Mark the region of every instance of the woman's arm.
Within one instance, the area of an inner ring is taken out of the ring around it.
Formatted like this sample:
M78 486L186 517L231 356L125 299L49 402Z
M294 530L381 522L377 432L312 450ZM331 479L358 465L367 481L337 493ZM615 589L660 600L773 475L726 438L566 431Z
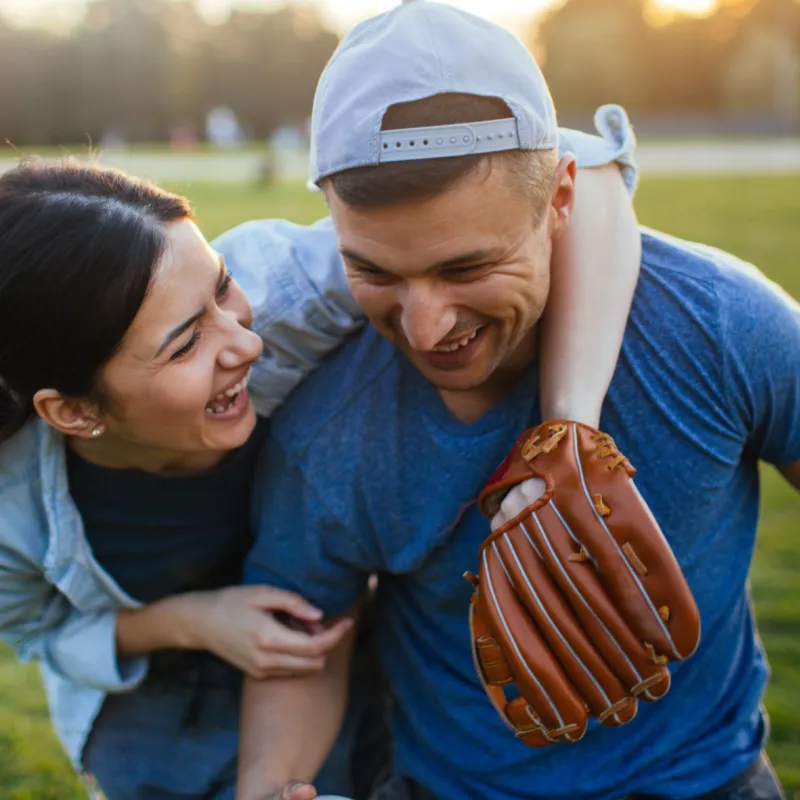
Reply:
M323 669L328 651L337 645L350 628L347 621L326 629L318 623L321 614L296 594L264 586L236 587L214 591L182 594L135 609L103 609L92 611L78 609L44 577L40 567L25 554L7 547L0 547L0 639L13 648L22 661L41 661L50 671L76 682L108 692L123 692L135 689L147 674L147 655L157 650L172 648L209 650L256 679L287 674L305 674ZM274 613L280 612L307 625L306 631L291 630Z
M568 229L554 245L551 292L541 327L541 402L543 419L567 418L598 428L602 404L615 368L640 267L641 248L640 233L630 198L638 182L634 155L636 140L625 111L620 106L606 105L597 110L594 121L600 137L566 129L560 129L560 152L574 152L578 163L575 206Z
M633 156L636 142L625 111L615 105L600 107L594 119L601 138L561 128L560 152L574 152L578 163L575 204L568 229L553 245L551 292L541 324L540 389L541 419L569 419L598 428L602 406L615 369L640 268L641 239L630 196L636 187L637 174ZM491 523L495 530L545 492L544 482L535 477L511 489Z
M541 328L541 393L542 419L564 418L599 427L601 407L615 368L640 267L641 239L630 196L615 163L604 167L578 170L575 206L568 230L556 242L553 254L551 290Z
M255 679L260 679L313 673L324 668L327 653L338 644L350 628L351 620L345 619L327 628L318 623L323 614L302 598L288 591L266 586L238 586L219 590L176 595L134 610L120 610L117 615L116 636L119 655L140 655L167 648L210 651ZM301 629L291 629L275 613L298 622Z
M115 639L116 611L111 609L89 611L76 609L44 576L39 565L25 554L6 545L0 547L0 639L14 649L21 661L39 661L52 672L65 678L108 692L122 692L134 689L147 675L147 658L118 656Z
M227 267L248 296L254 312L253 330L260 335L265 345L264 354L254 366L249 388L251 398L258 413L268 417L280 406L292 390L349 336L363 325L364 315L348 288L333 226L328 218L308 227L274 219L247 222L227 232L211 244L225 259Z

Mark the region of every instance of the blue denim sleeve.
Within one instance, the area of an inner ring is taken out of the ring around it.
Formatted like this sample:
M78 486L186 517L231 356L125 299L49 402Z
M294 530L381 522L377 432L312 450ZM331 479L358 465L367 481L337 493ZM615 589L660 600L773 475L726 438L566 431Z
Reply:
M213 246L224 257L229 270L248 296L254 312L253 330L261 336L265 346L264 355L254 367L249 389L256 410L263 416L270 416L282 403L294 388L351 334L361 327L364 317L348 288L332 225L328 218L310 226L301 226L282 220L264 220L248 222L227 232L213 242Z
M256 538L245 564L244 583L272 585L299 593L330 616L338 615L352 607L364 596L370 574L377 569L377 560L371 552L367 527L356 520L340 520L329 510L324 498L312 485L301 466L288 456L276 438L270 438L255 478L253 521Z
M5 550L0 567L2 586L0 593L0 640L11 646L22 661L37 661L55 674L79 683L109 692L125 692L136 688L144 679L147 673L148 661L146 657L120 658L116 652L116 610L84 611L72 608L64 597L41 577L15 569L11 562L16 558Z
M563 155L567 153L574 153L579 168L593 168L616 162L620 168L623 179L629 191L633 194L638 183L638 171L634 156L636 145L635 135L625 110L617 105L604 105L597 109L594 119L595 126L600 136L591 135L577 130L560 128L559 154Z
M800 305L778 286L767 279L755 268L742 264L732 279L721 281L718 290L720 298L720 318L725 361L724 375L736 419L746 432L748 450L755 456L775 465L790 464L800 459Z

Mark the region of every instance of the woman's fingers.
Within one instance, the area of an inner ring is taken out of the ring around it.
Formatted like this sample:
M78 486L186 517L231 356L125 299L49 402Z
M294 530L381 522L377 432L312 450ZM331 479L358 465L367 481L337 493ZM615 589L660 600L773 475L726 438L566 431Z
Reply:
M268 677L289 677L302 676L316 673L324 669L326 661L325 657L309 658L278 653L264 653L258 655L253 666L253 677L261 679Z
M289 785L285 788L281 796L281 800L312 800L318 796L312 785L297 782Z
M290 629L271 617L266 617L258 641L260 647L265 650L269 650L309 658L322 657L338 644L353 626L353 618L345 617L319 633L308 633Z
M306 621L313 622L321 620L323 616L323 612L295 593L269 586L255 586L250 588L252 605L263 610L276 611L282 611Z
M292 781L279 790L271 794L264 796L263 800L312 800L318 796L315 789L309 784L299 781Z

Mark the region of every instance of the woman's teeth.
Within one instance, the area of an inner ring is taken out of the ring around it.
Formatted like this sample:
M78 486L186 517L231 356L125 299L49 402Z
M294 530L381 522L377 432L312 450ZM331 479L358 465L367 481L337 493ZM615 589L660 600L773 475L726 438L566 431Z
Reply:
M229 409L238 399L240 394L248 385L251 375L252 370L250 370L240 382L215 396L205 409L207 414L219 414Z
M467 345L470 341L474 339L480 330L480 327L468 335L457 341L439 345L433 348L433 352L453 352Z

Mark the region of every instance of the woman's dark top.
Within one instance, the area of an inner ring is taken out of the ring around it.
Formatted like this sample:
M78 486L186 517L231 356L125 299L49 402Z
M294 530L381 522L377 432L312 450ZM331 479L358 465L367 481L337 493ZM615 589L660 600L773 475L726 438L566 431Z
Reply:
M243 561L252 543L250 519L250 496L256 462L265 435L266 423L261 420L250 439L237 451L209 471L184 476L166 477L134 471L106 469L89 463L69 450L67 460L70 491L84 522L87 537L97 561L131 597L145 603L187 591L213 589L240 583Z

